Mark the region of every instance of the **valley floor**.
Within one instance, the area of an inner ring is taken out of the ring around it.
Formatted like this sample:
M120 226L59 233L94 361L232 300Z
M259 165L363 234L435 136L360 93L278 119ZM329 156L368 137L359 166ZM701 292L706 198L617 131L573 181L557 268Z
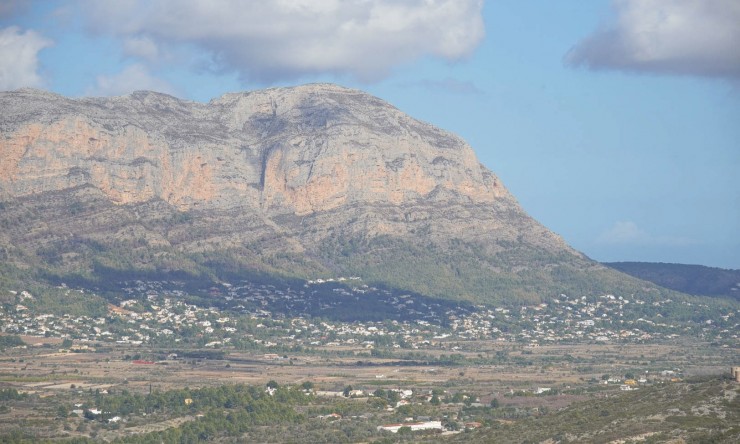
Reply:
M476 341L465 346L478 352L461 351L457 363L436 363L399 356L383 357L366 356L364 347L322 347L313 352L283 354L204 349L174 350L110 343L93 351L73 353L59 347L59 341L49 338L22 337L33 346L7 349L0 360L0 382L4 392L17 392L19 399L5 399L0 417L0 434L9 440L87 437L97 440L130 439L177 429L209 412L209 408L147 412L133 408L105 413L106 398L163 393L187 389L251 386L264 393L267 384L306 389L308 402L294 405L302 420L288 424L277 415L274 419L284 437L271 442L306 442L299 435L314 423L327 423L324 428L344 434L341 442L363 442L404 437L377 429L384 425L440 421L446 433L477 429L470 437L485 437L487 432L499 434L503 425L508 431L533 420L543 421L571 406L629 395L633 392L659 390L707 376L728 374L738 350L698 342L612 345L604 344L560 345L533 347L497 341ZM713 412L711 418L738 414L738 384L730 384L726 413ZM430 439L443 436L429 432L412 432L414 439ZM238 436L259 438L262 433L257 425ZM97 409L102 416L90 415ZM477 364L488 357L491 362ZM587 437L591 431L581 431Z

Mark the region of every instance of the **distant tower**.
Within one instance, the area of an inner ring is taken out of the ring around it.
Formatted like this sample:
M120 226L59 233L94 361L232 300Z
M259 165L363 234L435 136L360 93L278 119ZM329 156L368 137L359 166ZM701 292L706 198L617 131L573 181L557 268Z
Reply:
M732 372L732 377L736 382L740 382L740 366L735 366L731 368Z

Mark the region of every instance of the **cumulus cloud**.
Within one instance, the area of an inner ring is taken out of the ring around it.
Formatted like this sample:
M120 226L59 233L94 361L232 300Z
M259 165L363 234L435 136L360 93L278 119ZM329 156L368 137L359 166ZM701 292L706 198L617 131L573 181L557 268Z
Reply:
M656 236L647 232L631 221L617 221L613 226L603 232L597 239L597 243L612 245L638 245L661 246L687 246L695 243L688 238L667 236Z
M98 76L96 80L96 85L87 91L85 95L96 96L116 96L128 94L137 90L150 90L169 94L176 95L175 89L167 82L153 76L146 67L140 64L132 64L123 69L120 73L108 76L104 75Z
M472 53L485 35L482 14L483 0L278 0L267 2L231 0L129 0L113 2L88 1L84 6L90 26L101 32L158 43L194 45L208 51L216 69L225 71L234 70L245 80L268 82L296 79L305 76L323 74L350 75L364 81L378 80L389 74L394 67L425 56L430 56L452 61L464 58ZM129 52L136 52L135 44L129 42Z
M566 63L573 66L585 66L592 69L611 69L649 73L690 75L734 79L740 79L740 3L736 0L612 0L616 15L616 22L603 27L576 45L565 57Z
M9 90L24 87L36 87L42 85L42 79L38 72L38 53L43 49L52 45L52 41L32 30L22 31L16 26L0 29L0 90Z

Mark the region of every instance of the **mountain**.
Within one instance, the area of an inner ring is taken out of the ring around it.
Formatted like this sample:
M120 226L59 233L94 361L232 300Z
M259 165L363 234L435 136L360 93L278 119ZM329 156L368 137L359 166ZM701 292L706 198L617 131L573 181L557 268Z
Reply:
M478 161L472 149L461 138L408 116L387 103L363 92L323 83L303 86L228 94L204 104L151 92L136 92L125 97L72 99L33 89L0 93L0 233L1 285L23 279L100 279L136 274L209 277L215 280L248 274L306 278L357 275L366 281L433 296L482 302L537 301L552 294L627 293L662 291L590 260L525 213L499 179Z
M610 267L640 279L654 283L660 286L688 294L700 296L715 296L728 297L740 301L740 270L723 269L698 265L674 264L668 263L624 262L604 263Z

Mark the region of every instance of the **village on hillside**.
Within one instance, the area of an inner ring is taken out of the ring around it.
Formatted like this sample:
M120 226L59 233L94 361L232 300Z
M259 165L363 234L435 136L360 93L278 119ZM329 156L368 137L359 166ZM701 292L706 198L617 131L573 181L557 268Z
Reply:
M86 344L107 343L249 349L306 350L318 347L360 346L368 350L384 348L411 350L465 350L466 341L488 340L524 344L531 347L556 343L576 343L645 342L690 336L707 341L734 344L740 339L740 314L731 308L719 313L711 312L709 306L669 300L650 301L611 295L572 297L561 295L541 304L511 308L449 303L372 287L365 284L334 286L323 291L332 297L318 296L315 288L326 284L325 280L307 281L301 289L277 288L273 285L242 282L209 288L210 307L186 302L188 294L175 283L158 281L135 281L124 287L116 304L110 304L107 315L94 318L44 312L33 308L34 296L26 290L15 292L16 303L0 307L0 327L5 334L33 335L71 339L82 348ZM372 304L375 313L390 313L386 320L362 320L363 311L355 311L356 304ZM663 319L662 312L682 309L692 316L680 321ZM354 311L358 314L356 320L332 320L332 314ZM83 296L86 290L64 288L65 293L78 292ZM349 279L339 278L335 282L344 282Z

